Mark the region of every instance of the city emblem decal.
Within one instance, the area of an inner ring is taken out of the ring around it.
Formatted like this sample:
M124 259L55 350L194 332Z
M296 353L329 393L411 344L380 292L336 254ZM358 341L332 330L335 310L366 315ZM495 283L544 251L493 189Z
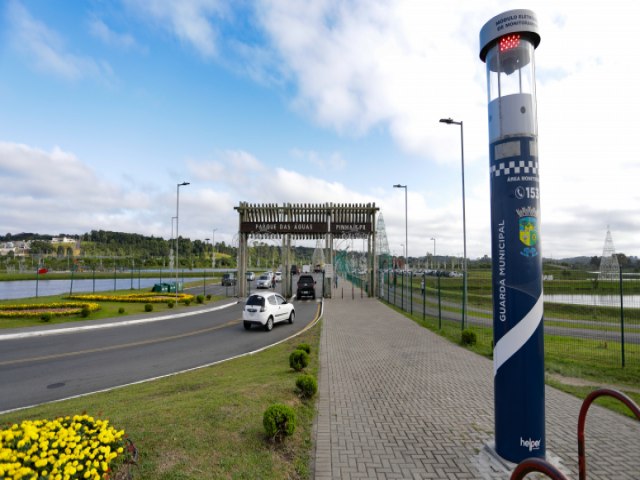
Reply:
M528 257L534 257L538 255L538 249L535 247L538 241L538 226L537 211L536 207L529 206L516 209L519 219L519 240L526 246L520 252L521 255Z

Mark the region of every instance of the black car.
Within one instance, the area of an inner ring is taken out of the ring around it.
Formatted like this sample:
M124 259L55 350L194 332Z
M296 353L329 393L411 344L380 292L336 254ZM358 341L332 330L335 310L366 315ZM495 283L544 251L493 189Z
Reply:
M315 300L315 281L313 276L309 275L301 274L297 282L297 291L296 295L298 299L299 298L309 296Z
M236 277L234 273L224 273L222 277L221 285L224 286L235 286L236 284Z

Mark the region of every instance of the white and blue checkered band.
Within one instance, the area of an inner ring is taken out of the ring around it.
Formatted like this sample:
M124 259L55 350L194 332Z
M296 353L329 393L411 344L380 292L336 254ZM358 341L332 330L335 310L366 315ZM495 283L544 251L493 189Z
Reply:
M500 162L491 166L491 174L496 177L503 176L527 174L532 174L537 175L538 171L538 164L537 160L513 160L515 161Z

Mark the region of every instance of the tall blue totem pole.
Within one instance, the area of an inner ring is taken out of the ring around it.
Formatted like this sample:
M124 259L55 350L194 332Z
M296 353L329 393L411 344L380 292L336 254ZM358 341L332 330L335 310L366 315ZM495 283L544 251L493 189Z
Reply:
M490 152L494 354L495 432L496 451L502 457L516 464L527 457L545 457L545 422L542 257L540 247L540 195L538 171L537 125L534 51L540 41L536 16L531 10L518 9L505 12L493 18L484 25L480 33L480 59L486 63Z

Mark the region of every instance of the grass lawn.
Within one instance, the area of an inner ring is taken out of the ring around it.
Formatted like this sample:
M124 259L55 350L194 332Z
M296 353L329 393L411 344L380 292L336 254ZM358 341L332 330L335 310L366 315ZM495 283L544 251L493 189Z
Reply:
M289 367L288 356L300 342L311 345L310 363L305 372L318 378L318 355L321 327L320 322L297 337L259 353L164 379L10 413L0 416L0 423L17 423L26 419L53 418L85 412L96 417L108 419L118 429L123 429L139 450L140 459L133 471L135 479L173 480L192 479L311 479L310 466L315 399L302 401L295 392L295 380L300 375ZM264 411L273 403L284 403L295 409L298 424L293 435L280 444L275 444L266 437L262 423Z

